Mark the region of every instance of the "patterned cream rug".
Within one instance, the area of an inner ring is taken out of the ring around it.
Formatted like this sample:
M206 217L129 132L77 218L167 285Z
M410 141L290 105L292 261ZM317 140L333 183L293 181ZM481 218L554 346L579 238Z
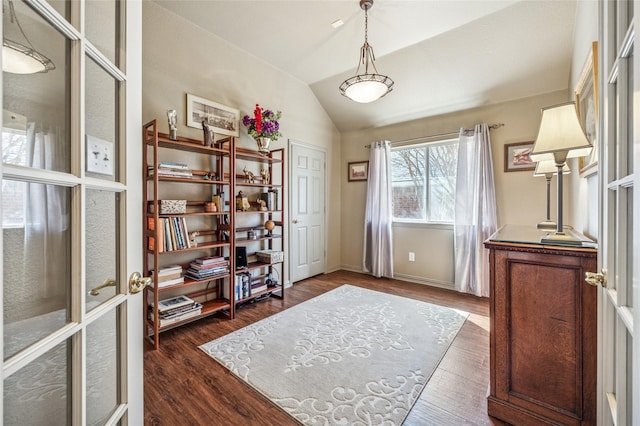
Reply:
M467 317L468 313L423 302L348 285L343 286L203 345L201 349L303 424L312 425L400 425L407 415Z

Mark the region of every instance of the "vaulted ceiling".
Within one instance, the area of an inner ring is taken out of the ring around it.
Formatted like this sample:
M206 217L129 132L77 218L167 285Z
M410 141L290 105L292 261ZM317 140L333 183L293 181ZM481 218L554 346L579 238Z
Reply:
M368 40L375 52L377 72L390 76L395 81L394 90L384 98L369 104L358 104L340 95L338 88L342 81L354 75L364 39L364 13L357 0L294 0L260 1L219 0L215 1L189 0L174 1L154 0L155 2L279 69L308 84L337 127L342 132L389 124L526 97L568 88L576 6L576 1L554 0L376 0L369 14ZM331 24L339 19L345 23L334 29Z

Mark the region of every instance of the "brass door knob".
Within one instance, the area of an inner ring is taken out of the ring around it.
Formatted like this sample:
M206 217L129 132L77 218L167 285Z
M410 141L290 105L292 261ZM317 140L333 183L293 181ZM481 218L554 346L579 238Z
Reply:
M131 274L129 281L129 291L132 295L138 293L143 290L146 286L151 285L151 277L143 277L139 272L135 272Z
M297 224L298 222L298 220L297 219L293 219L292 222L293 224Z
M606 269L602 269L602 273L588 272L585 273L585 281L592 286L596 286L601 285L606 288L607 286Z

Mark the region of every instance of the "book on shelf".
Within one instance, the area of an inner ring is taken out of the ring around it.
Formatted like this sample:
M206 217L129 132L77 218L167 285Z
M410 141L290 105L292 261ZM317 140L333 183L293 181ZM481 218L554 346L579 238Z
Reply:
M184 283L184 276L180 276L175 278L161 281L159 279L158 284L158 288L163 288L175 285ZM153 280L151 283L152 287L154 285Z
M198 258L194 260L194 263L204 265L212 264L216 263L227 262L227 261L224 256L207 256L209 257L204 257Z
M192 171L190 170L179 169L167 168L159 167L157 171L158 176L163 177L173 177L188 178L192 178ZM153 176L155 172L154 167L149 167L148 172L149 176Z
M236 275L236 279L234 289L236 301L250 297L251 293L251 285L250 283L251 277L249 273L240 273Z
M160 268L158 272L158 277L162 278L160 277L171 275L177 272L181 273L182 271L182 266L175 264L174 265L170 265L163 267ZM152 274L154 273L152 270Z
M159 166L161 168L165 168L183 170L189 170L188 164L171 161L163 160L161 160Z
M158 306L158 310L160 313L168 311L177 308L189 305L193 305L195 302L194 300L184 295L181 295L159 301Z
M169 310L165 312L159 313L159 317L165 319L169 319L177 317L185 314L195 310L201 309L202 305L198 302L194 302L193 304Z
M268 287L266 283L262 282L258 282L251 285L251 291L250 289L251 295L253 295L263 291L266 291Z
M159 326L162 327L175 323L183 321L191 318L200 316L202 312L201 313L201 309L197 309L199 310L194 310L180 316L168 319L160 318L159 321Z

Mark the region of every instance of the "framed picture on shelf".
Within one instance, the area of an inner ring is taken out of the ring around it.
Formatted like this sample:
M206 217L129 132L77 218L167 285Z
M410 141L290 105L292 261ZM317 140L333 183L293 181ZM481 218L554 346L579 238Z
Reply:
M531 171L535 170L535 162L533 162L530 156L535 142L530 142L522 142L507 144L504 147L504 172L525 171Z
M598 76L597 59L598 44L594 41L586 61L575 89L575 93L576 107L579 119L587 137L594 147L588 156L579 158L579 170L581 175L588 175L597 172L598 154L598 141L597 137L598 123L598 101L597 80Z
M204 119L214 133L225 135L239 137L239 125L240 111L226 106L191 94L187 94L187 126L202 129L202 122Z
M366 181L368 178L368 169L369 161L362 161L358 162L348 162L348 181Z

